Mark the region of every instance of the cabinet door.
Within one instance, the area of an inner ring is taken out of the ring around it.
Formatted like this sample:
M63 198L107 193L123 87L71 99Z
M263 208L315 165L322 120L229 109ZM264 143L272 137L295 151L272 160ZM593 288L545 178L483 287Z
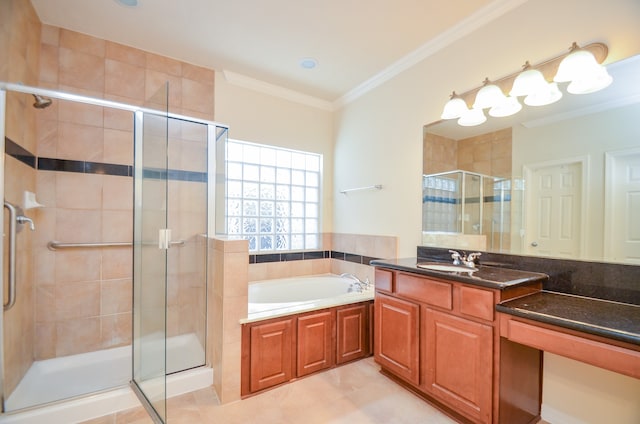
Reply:
M425 390L459 412L480 423L491 423L493 350L492 327L440 312L425 308L426 337L425 342L426 356L425 375Z
M251 346L250 351L250 391L255 392L288 381L292 378L292 333L293 319L284 320L251 326L250 339Z
M420 377L419 368L419 306L413 303L377 293L375 300L375 311L374 350L375 360L386 369L396 375L418 386Z
M355 306L343 308L337 310L337 354L336 363L341 364L353 360L363 358L369 355L368 307L368 303Z
M297 347L297 376L303 376L324 369L334 366L334 354L335 350L333 340L333 315L331 311L325 311L303 316L298 318L297 331L298 342Z

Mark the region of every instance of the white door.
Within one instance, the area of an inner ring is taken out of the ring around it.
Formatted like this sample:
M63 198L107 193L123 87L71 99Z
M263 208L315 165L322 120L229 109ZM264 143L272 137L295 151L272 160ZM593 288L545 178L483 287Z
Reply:
M635 149L606 154L605 207L605 260L634 264L640 264L640 149Z
M579 258L581 254L581 229L583 216L582 211L582 188L583 162L579 161L573 161L564 163L557 163L545 166L529 166L527 188L529 192L526 210L525 253L531 255L572 258Z

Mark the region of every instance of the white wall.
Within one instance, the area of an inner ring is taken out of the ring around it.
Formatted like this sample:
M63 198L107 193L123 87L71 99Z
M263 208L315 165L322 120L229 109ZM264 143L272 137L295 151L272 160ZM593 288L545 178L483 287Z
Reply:
M414 256L421 226L420 186L423 125L437 120L451 91L463 92L479 86L485 77L496 79L516 71L527 60L536 63L563 53L575 41L581 44L597 41L607 42L610 50L607 63L640 53L640 2L633 0L598 1L562 0L530 0L518 8L445 48L346 106L336 114L335 177L336 190L362 185L383 184L384 190L336 197L334 213L334 231L399 236L399 256Z
M382 184L385 188L379 192L364 192L335 198L334 227L335 232L391 235L399 237L398 256L414 256L421 228L420 181L422 170L422 126L439 119L441 109L452 90L463 92L478 86L485 77L496 79L516 71L527 60L536 63L564 52L574 40L583 45L595 41L606 42L610 48L608 63L640 53L640 2L636 0L601 1L597 0L530 0L518 8L428 58L379 87L346 106L336 114L335 167L335 190L372 184ZM626 400L602 396L607 393L620 393L618 387L622 387L626 397L640 399L637 379L630 387L628 378L612 373L607 379L597 378L584 364L573 362L571 367L556 366L544 368L544 411L554 411L553 424L572 423L640 423L640 411L629 411ZM567 406L576 398L600 414L579 413ZM563 387L562 382L579 380L580 384ZM545 355L547 362L554 361Z
M333 227L333 170L334 156L332 124L333 120L332 112L276 97L229 83L222 72L216 72L215 91L215 121L229 125L229 138L245 141L323 154L324 170L322 185L322 232L331 232Z
M547 421L553 424L599 424L603 423L620 424L636 424L640 422L640 380L625 376L616 373L552 354L544 353L544 378L542 416Z

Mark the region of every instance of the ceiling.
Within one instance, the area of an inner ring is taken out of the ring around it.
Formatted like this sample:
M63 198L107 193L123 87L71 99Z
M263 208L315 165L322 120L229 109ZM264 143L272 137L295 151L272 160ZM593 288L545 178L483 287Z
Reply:
M390 77L464 35L526 1L521 0L322 0L139 0L136 8L122 6L115 0L31 0L42 23L68 29L220 71L225 71L332 103L343 101ZM304 69L299 62L309 56L319 63L314 69Z

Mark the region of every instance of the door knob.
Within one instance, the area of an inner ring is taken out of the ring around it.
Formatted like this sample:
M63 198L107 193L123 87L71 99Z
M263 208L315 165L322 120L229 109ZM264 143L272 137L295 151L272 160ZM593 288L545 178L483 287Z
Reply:
M535 241L531 243L532 248L533 247L537 247L538 245L539 244Z

